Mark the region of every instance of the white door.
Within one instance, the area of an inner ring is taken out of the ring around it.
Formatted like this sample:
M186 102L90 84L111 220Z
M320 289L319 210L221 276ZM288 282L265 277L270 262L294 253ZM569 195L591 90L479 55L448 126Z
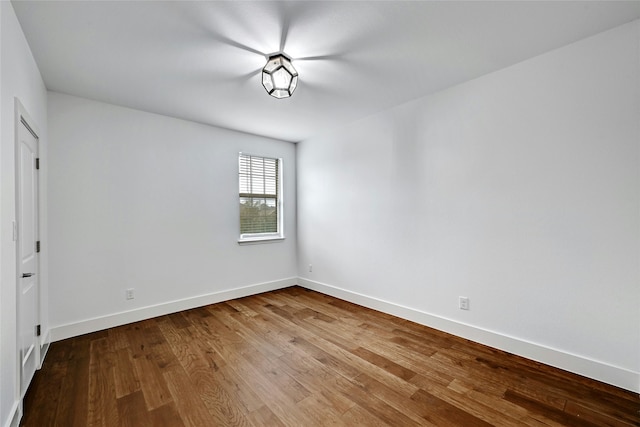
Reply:
M21 366L21 396L25 393L38 365L38 357L39 348L36 328L38 323L39 299L39 268L37 247L38 235L38 181L36 165L38 154L38 137L21 115L18 128L17 159L17 209L18 229L17 250L18 264L17 268L18 278L18 334L19 354Z

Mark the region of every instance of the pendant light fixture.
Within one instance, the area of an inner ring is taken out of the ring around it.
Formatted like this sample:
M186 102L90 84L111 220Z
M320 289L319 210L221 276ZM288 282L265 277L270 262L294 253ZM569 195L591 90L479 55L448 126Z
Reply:
M270 55L265 66L262 71L262 83L268 94L278 99L290 97L296 89L298 81L298 74L296 70L292 65L290 59L282 53Z

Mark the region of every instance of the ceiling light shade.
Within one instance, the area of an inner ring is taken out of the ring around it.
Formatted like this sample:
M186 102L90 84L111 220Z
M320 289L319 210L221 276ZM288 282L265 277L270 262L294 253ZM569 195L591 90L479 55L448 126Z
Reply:
M289 58L282 54L276 54L269 57L268 61L262 71L262 83L267 92L272 96L279 99L290 97L296 89L298 81L298 74L295 68L293 67Z

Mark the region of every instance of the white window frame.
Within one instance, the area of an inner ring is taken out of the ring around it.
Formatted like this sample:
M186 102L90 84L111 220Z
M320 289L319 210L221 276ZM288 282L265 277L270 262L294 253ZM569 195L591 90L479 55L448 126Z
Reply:
M277 223L277 232L259 233L240 233L238 241L239 244L264 243L284 240L284 236L283 189L283 162L282 158L264 155L260 155L240 152L238 156L238 202L240 198L240 164L242 156L258 157L277 160L277 168L278 172L277 181L277 196L276 201ZM240 213L238 210L238 229L240 232Z

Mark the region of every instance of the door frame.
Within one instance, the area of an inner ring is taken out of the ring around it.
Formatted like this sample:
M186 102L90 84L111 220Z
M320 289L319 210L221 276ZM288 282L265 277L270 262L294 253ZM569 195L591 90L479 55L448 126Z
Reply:
M16 297L16 342L17 370L18 380L17 384L19 399L23 398L28 386L22 389L23 381L22 358L20 352L20 291L20 279L22 272L20 258L21 248L18 234L20 229L18 222L21 217L21 199L20 187L21 183L20 172L21 172L19 151L20 147L20 127L24 125L27 129L36 138L38 157L40 152L40 131L36 124L18 98L15 97L15 127L14 131L15 143L14 149L15 173L15 222L14 235L16 260L16 279L15 283ZM35 306L36 324L41 324L41 282L40 278L41 268L41 261L40 254L36 253L35 283L36 307ZM36 172L35 183L35 224L34 237L36 241L40 241L40 224L41 220L40 195L40 174ZM36 365L36 369L40 369L42 361L41 356L41 337L36 336L36 344L34 348Z

